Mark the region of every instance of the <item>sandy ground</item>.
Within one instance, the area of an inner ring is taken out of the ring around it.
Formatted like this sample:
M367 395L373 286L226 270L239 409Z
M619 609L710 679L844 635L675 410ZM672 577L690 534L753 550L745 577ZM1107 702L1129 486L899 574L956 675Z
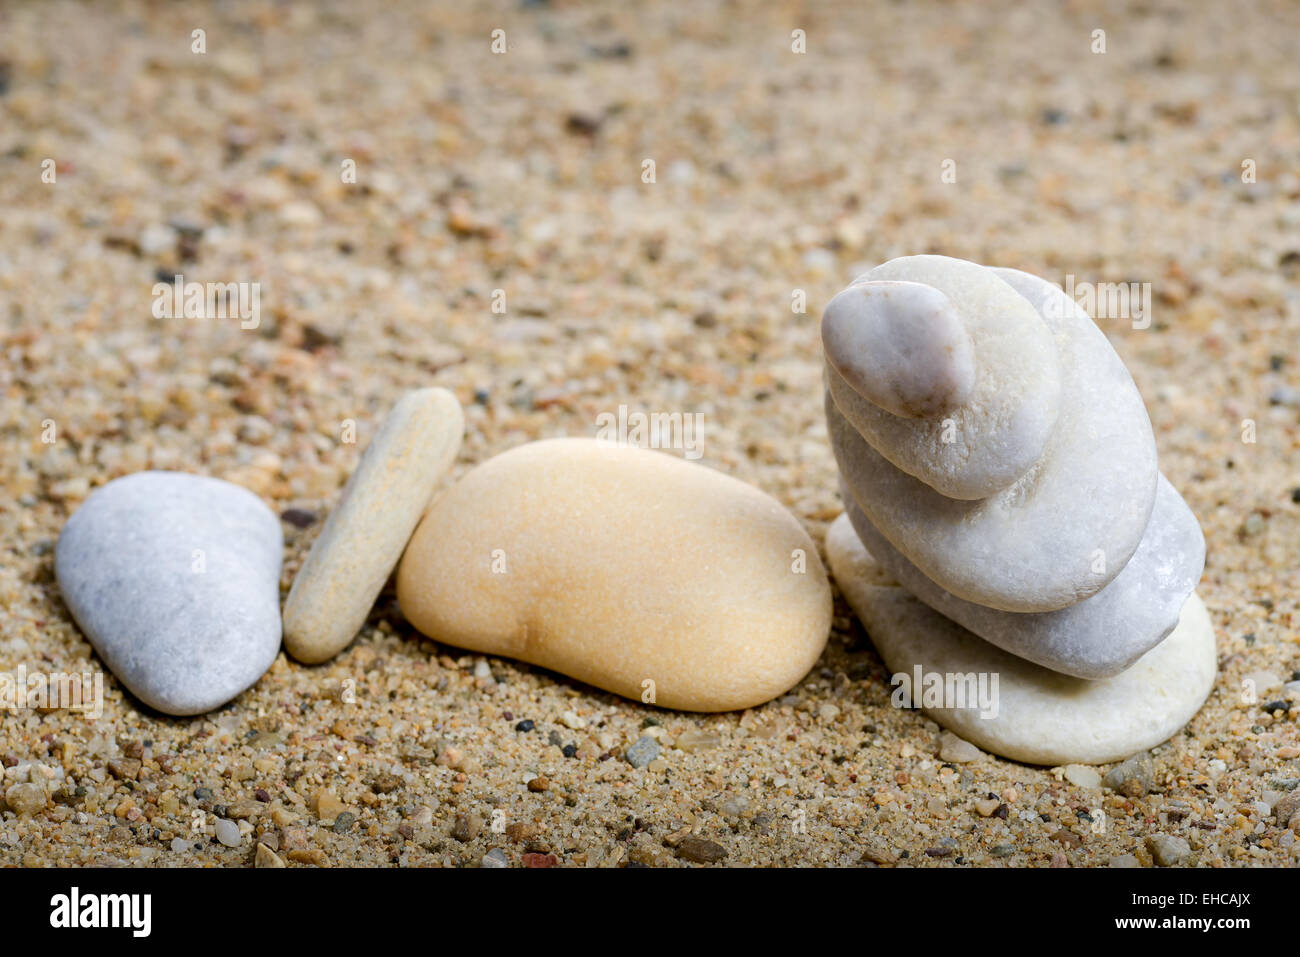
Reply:
M57 673L101 668L59 600L51 549L66 518L95 486L142 468L182 469L229 478L312 520L286 525L285 592L369 434L404 389L444 384L465 404L469 430L454 473L533 437L594 434L599 413L630 409L705 413L704 461L778 496L819 539L840 508L821 409L819 311L852 276L896 254L936 252L1082 282L1150 282L1153 322L1100 319L1148 402L1164 471L1203 521L1209 552L1201 591L1219 631L1220 676L1208 703L1182 734L1155 751L1150 794L1127 796L991 757L953 766L938 761L936 724L891 706L884 668L842 600L825 658L787 697L745 713L701 717L651 709L506 660L485 660L421 640L385 593L360 638L332 663L311 669L281 658L254 688L214 715L179 721L146 712L109 677L102 719L26 710L0 714L5 785L35 779L51 799L35 816L0 815L0 863L249 866L258 839L298 865L476 865L494 847L512 865L679 865L724 854L725 865L1150 865L1147 838L1164 833L1189 842L1188 866L1295 864L1299 842L1256 801L1300 779L1298 715L1242 700L1242 678L1261 671L1287 681L1300 666L1296 603L1300 549L1300 217L1299 10L1292 4L1069 3L1000 12L993 4L486 4L325 5L0 3L0 666ZM261 320L154 318L152 284L179 272L192 281L260 283ZM646 730L664 738L660 761L639 771L621 753ZM240 820L237 848L214 840L216 818ZM1004 807L985 818L975 807L993 794ZM791 52L794 29L806 30L807 53ZM339 440L352 419L359 443Z

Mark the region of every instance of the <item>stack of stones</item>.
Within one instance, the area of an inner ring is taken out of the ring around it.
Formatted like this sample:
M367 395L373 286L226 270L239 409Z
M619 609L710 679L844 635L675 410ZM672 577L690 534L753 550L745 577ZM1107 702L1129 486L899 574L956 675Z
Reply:
M1136 385L1103 333L1059 287L1029 274L938 256L893 259L861 277L830 301L822 320L827 387L824 403L847 511L827 533L831 570L908 699L950 730L994 753L1035 764L1105 763L1158 744L1187 722L1207 697L1216 669L1214 633L1196 589L1206 552L1199 524L1178 493L1158 470L1152 428Z

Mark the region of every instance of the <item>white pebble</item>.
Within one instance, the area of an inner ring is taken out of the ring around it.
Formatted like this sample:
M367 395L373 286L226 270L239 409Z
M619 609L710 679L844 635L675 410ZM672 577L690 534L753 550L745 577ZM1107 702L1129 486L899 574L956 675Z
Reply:
M1063 770L1063 775L1066 780L1075 785L1082 788L1099 788L1101 783L1101 774L1094 768L1086 765L1072 764L1066 766Z
M216 836L219 842L228 847L238 847L242 841L237 824L233 821L219 818L216 822Z

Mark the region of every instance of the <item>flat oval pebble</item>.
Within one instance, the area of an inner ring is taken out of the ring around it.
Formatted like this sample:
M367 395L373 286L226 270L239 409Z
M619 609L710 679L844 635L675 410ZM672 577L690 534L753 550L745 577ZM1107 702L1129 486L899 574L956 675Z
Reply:
M721 711L747 708L778 696L800 681L821 655L831 626L831 591L815 546L798 521L772 497L734 478L665 453L576 438L539 441L508 451L475 468L431 505L401 560L397 578L398 601L410 624L439 642L479 652L521 659L630 698L684 710Z
M837 583L891 672L913 676L918 666L922 675L997 677L996 693L990 696L996 708L924 707L925 713L944 727L982 749L1021 762L1046 765L1113 763L1169 739L1196 713L1212 689L1217 669L1215 634L1204 605L1194 592L1187 598L1175 630L1128 669L1111 678L1091 680L1064 675L1019 658L987 642L939 614L898 586L863 546L846 516L840 516L827 532L827 554Z
M1005 650L1056 671L1088 679L1117 675L1166 637L1175 628L1184 604L1199 582L1204 567L1205 543L1199 524L1177 491L1161 474L1154 511L1135 555L1109 585L1087 599L1059 610L1036 613L1007 612L962 600L928 579L877 531L845 491L846 515L871 555L905 588L929 606Z
M283 544L279 519L256 495L236 485L216 479L175 472L146 471L116 479L92 494L66 523L56 546L55 571L65 604L105 664L131 692L152 708L174 715L200 714L221 706L255 683L273 662L280 648L279 583Z
M283 613L285 647L297 660L310 664L326 661L348 645L360 630L411 537L437 485L458 453L464 430L464 415L454 395L443 388L428 388L409 393L396 404L372 440L293 582Z

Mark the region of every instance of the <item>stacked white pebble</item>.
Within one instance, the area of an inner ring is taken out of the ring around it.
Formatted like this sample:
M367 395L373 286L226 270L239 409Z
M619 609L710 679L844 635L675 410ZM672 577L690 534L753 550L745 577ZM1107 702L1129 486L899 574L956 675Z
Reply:
M821 319L827 378L826 413L847 510L827 538L832 569L891 670L911 673L917 664L935 672L985 673L1014 662L1011 687L1000 681L1000 713L971 723L954 708L927 707L938 720L991 751L1035 763L1111 760L1163 741L1191 717L1208 694L1214 672L1214 633L1195 593L1206 553L1199 525L1175 489L1157 471L1154 435L1137 387L1103 333L1059 287L1026 273L937 256L893 259L861 277L833 299ZM1190 672L1167 661L1175 652ZM1130 671L1139 667L1145 680L1134 683Z

